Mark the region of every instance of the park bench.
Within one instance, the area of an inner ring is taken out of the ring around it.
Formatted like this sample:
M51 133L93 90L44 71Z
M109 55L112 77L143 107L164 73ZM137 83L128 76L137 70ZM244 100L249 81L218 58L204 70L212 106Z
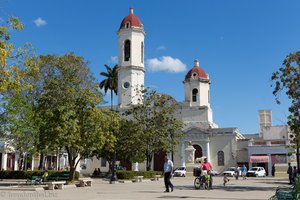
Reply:
M51 181L47 182L44 182L44 184L48 185L48 190L54 190L56 185L57 187L57 189L63 189L63 185L66 184L66 181Z
M79 185L80 187L91 186L93 179L89 178L79 178L80 184Z
M142 182L142 180L144 176L134 176L134 182Z
M298 175L296 183L292 186L288 187L278 187L276 190L275 196L274 194L269 200L293 200L300 199L300 178Z
M29 179L27 179L26 184L32 184L30 185L35 184L41 184L42 180L42 177L40 176L33 176Z
M150 179L153 181L159 181L159 178L161 178L161 175L155 175Z
M56 173L50 174L47 178L47 180L52 181L65 181L69 180L69 172L62 172L64 173L60 172L58 172Z

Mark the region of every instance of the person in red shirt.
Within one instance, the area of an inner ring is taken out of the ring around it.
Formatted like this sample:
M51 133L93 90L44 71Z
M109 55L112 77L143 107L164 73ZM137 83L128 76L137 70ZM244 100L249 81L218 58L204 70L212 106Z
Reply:
M202 163L201 168L202 170L206 170L208 172L206 173L210 175L210 177L209 188L212 189L212 181L213 183L211 171L212 171L212 166L210 162L208 162L207 158L204 158L204 162Z

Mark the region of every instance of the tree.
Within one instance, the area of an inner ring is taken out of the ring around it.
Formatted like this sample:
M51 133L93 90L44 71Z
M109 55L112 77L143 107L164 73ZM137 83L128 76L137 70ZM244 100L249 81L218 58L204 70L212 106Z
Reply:
M297 153L297 167L299 173L300 167L299 158L300 136L300 51L294 53L290 53L283 62L283 66L277 71L272 74L272 79L274 82L274 87L273 94L276 98L276 102L280 105L279 95L283 90L287 96L291 100L291 104L288 110L289 110L290 114L288 118L288 124L293 134L291 137L291 139L295 146Z
M93 151L102 147L104 143L107 134L109 134L108 121L102 111L97 107L102 101L102 97L98 90L98 85L90 74L87 64L84 59L73 54L68 54L61 56L53 55L41 56L39 62L43 78L41 80L42 93L38 96L36 111L39 120L38 122L39 128L38 149L48 152L63 148L67 150L70 168L70 180L73 180L75 170L80 160L89 156Z
M16 74L17 70L17 66L19 59L25 52L25 50L21 48L15 48L15 46L10 42L11 36L11 30L14 30L19 31L23 29L23 25L17 17L11 16L5 23L0 24L0 92L4 92L8 89L19 89L21 85L19 84L18 75Z
M134 126L133 126L138 140L133 140L141 142L141 145L139 146L139 150L144 153L146 160L146 164L147 170L151 170L151 164L154 153L162 152L169 152L173 151L176 145L178 144L181 134L179 130L182 128L182 122L176 119L175 114L176 102L171 96L164 94L159 94L155 91L149 91L147 89L140 91L143 98L140 98L140 103L136 105L132 105L132 107L126 111L128 117L133 120Z
M18 62L11 68L10 79L16 81L16 87L11 87L11 84L7 84L8 87L2 92L0 96L2 112L0 112L0 126L2 134L2 139L9 142L10 146L13 146L15 151L19 154L18 158L19 170L27 169L25 162L28 153L32 156L36 151L36 145L37 127L34 118L35 95L34 91L38 70L36 59L36 55L32 55L28 53L22 55Z
M101 81L99 85L100 89L103 89L103 87L106 94L108 89L111 91L111 109L113 112L113 94L114 92L117 96L118 84L118 74L117 70L118 66L116 65L111 69L109 66L105 65L107 72L102 72L99 74L107 78L102 81ZM108 167L110 168L112 167L111 172L112 170L111 183L117 179L116 174L115 164L116 158L116 143L115 143L113 152L112 157L112 162L110 162L112 166ZM109 151L111 150L105 149ZM114 135L116 134L115 132ZM110 155L111 155L111 154L107 154ZM111 159L107 159L110 160L111 160Z
M118 84L118 74L117 70L118 66L116 65L112 68L108 67L110 66L105 65L107 72L102 72L99 74L107 78L103 80L102 80L99 85L100 89L103 89L103 87L106 94L108 90L110 90L111 96L111 110L113 110L113 94L114 92L117 96Z

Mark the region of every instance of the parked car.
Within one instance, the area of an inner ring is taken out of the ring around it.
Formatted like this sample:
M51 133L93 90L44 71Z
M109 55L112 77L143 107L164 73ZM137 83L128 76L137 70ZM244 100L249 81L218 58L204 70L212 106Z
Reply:
M173 176L185 177L186 175L186 167L182 166L177 168L174 170Z
M248 171L246 175L249 176L260 177L258 176L264 177L266 176L266 172L264 168L262 167L253 167L249 170Z
M233 177L236 175L236 167L230 167L222 173L224 174L222 175L225 175ZM241 175L241 171L239 166L238 168L239 176Z

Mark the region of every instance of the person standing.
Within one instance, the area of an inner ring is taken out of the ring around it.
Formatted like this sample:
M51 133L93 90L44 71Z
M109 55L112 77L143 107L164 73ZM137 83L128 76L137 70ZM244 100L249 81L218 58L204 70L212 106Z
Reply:
M213 183L211 171L212 171L212 166L210 162L209 163L207 158L204 158L204 161L201 167L202 170L206 170L208 172L206 173L210 175L210 177L209 188L212 189L212 183Z
M297 169L295 165L293 168L293 183L295 184L297 180Z
M244 163L241 170L243 179L244 181L246 178L247 170L247 168Z
M289 184L293 184L293 169L290 162L289 164L288 162L288 166L287 173L289 176Z
M164 168L164 181L166 189L165 192L170 192L169 188L170 186L171 192L173 192L173 184L172 184L170 179L171 179L173 168L173 162L170 160L169 159L167 155L166 155L164 159L165 159Z

